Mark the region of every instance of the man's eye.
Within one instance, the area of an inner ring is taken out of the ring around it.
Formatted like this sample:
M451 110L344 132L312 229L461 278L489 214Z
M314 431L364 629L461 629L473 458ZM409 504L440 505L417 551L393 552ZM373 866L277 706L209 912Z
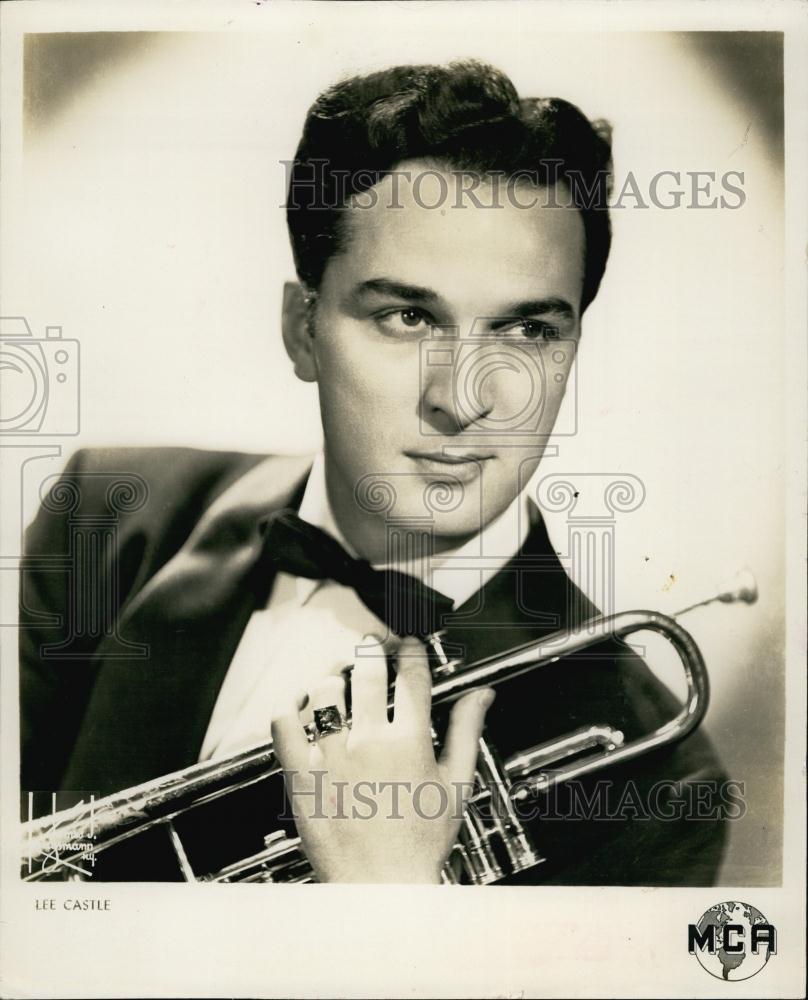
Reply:
M498 337L519 340L525 339L534 340L554 340L559 338L560 334L557 327L545 321L533 318L520 318L509 320L501 320L493 325L493 330Z
M422 323L425 319L423 315L420 311L413 309L407 309L400 312L401 319L405 326L412 327L416 327Z
M559 335L558 328L550 324L540 320L530 319L522 319L517 326L517 331L529 339L537 339L541 338L547 340L558 339Z
M407 308L387 312L376 317L378 323L386 332L401 333L424 331L429 325L429 318L419 309Z

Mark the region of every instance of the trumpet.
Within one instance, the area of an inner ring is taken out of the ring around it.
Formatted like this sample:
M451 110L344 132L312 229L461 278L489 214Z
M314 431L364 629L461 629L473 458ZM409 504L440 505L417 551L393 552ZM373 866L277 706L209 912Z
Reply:
M693 637L676 621L677 616L714 601L754 603L758 590L750 572L744 571L717 589L717 593L671 617L658 612L638 610L596 617L577 626L469 664L448 656L442 632L426 637L433 677L432 707L447 706L474 689L497 685L581 653L609 639L622 640L636 632L649 630L664 636L678 653L688 689L678 714L654 730L627 742L622 731L605 723L584 726L554 740L538 743L501 760L484 735L480 740L473 788L464 810L458 838L443 869L444 883L491 884L540 864L546 860L534 846L520 817L519 801L550 791L555 785L634 760L647 753L683 740L702 722L709 702L709 681L703 657ZM28 881L89 878L88 858L148 831L162 830L169 841L179 880L215 882L315 882L299 837L291 835L282 827L265 835L263 849L211 872L195 871L176 826L177 819L236 791L283 773L270 740L219 760L205 761L136 786L23 824L22 879Z

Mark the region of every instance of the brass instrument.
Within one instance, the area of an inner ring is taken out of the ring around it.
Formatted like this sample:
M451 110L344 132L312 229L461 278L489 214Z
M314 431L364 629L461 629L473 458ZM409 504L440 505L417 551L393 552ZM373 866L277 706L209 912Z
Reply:
M565 782L632 759L683 739L701 723L707 708L710 687L703 657L693 638L674 618L655 612L638 610L592 619L578 626L467 665L446 655L440 633L427 638L433 670L433 706L447 705L477 687L492 686L582 652L609 638L621 639L644 629L666 636L679 655L687 683L687 696L677 716L653 731L626 743L622 732L607 724L588 725L554 740L529 747L501 762L484 736L480 741L474 788L464 813L459 838L444 869L443 881L488 884L540 864L545 860L531 843L519 815L518 802ZM221 797L282 772L269 741L220 760L206 761L117 793L23 824L23 879L84 878L91 874L86 867L87 843L94 854L152 829L163 827L175 855L179 875L184 881L310 882L315 880L298 838L281 829L267 835L262 850L211 873L195 873L174 824L177 818ZM754 603L758 594L753 576L745 570L708 599L691 606L684 611L716 601Z

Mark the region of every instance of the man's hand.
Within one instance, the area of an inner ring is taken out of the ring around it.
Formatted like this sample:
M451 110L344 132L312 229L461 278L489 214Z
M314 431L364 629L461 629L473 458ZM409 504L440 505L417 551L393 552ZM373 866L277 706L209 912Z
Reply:
M304 850L320 882L441 882L441 869L455 841L467 797L471 790L478 744L486 711L495 697L490 687L466 694L453 707L443 753L436 761L431 734L431 677L424 647L414 639L405 639L398 647L393 719L389 722L387 668L384 648L374 637L365 637L372 650L358 659L351 674L352 728L323 736L309 745L303 727L314 709L334 705L345 715L345 680L330 676L297 705L272 720L274 746L286 776L287 789Z

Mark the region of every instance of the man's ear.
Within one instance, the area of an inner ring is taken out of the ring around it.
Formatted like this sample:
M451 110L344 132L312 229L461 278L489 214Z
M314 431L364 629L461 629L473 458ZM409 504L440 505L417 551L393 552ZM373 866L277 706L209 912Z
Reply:
M314 353L313 331L310 321L310 308L306 300L306 294L302 286L296 282L285 282L283 290L282 321L282 332L286 350L293 363L296 376L306 382L316 382L318 373Z

